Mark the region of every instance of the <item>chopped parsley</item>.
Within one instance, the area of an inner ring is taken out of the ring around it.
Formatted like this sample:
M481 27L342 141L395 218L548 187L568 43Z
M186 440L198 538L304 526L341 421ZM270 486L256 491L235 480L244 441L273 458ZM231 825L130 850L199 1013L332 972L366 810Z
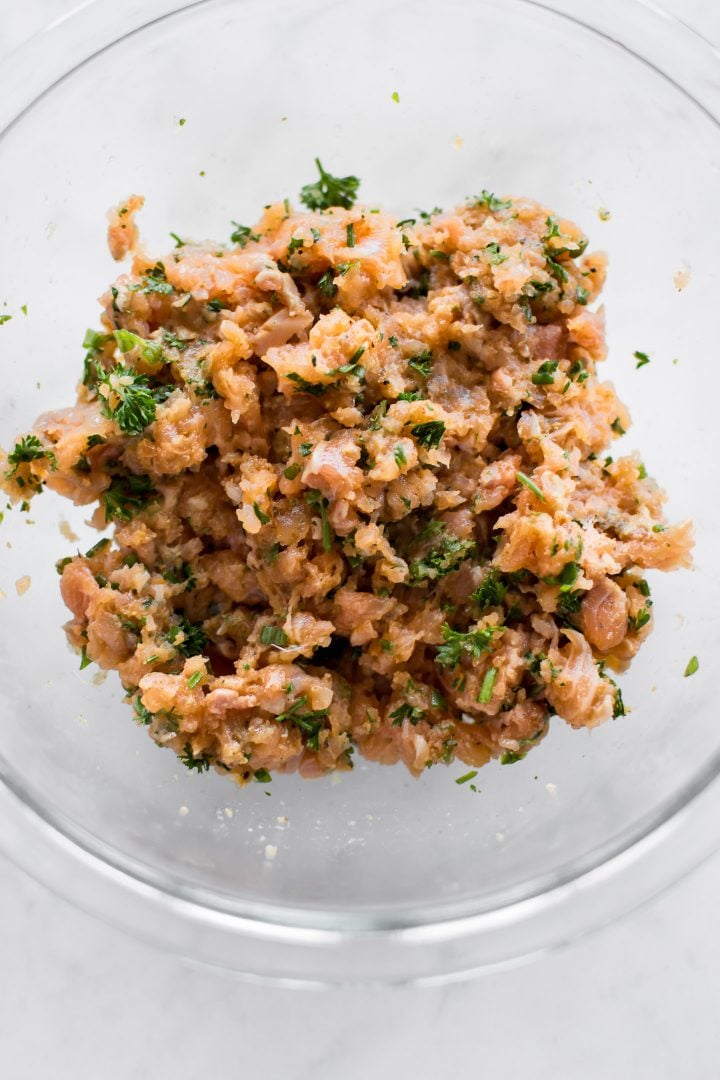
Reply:
M464 652L469 654L472 659L478 659L482 653L490 650L494 635L504 630L505 626L492 626L477 630L466 632L455 631L445 622L442 629L444 644L439 647L435 658L437 663L444 667L456 668Z
M36 435L30 434L20 438L8 456L7 461L11 467L5 474L7 479L11 479L16 473L21 464L43 459L47 461L53 471L57 468L57 459L55 454L45 446Z
M153 294L169 295L175 292L173 285L167 281L164 263L158 262L142 276L142 284L130 286L130 291L139 292L145 294Z
M134 368L118 365L109 371L103 373L98 382L98 402L101 414L114 421L123 433L131 435L140 435L156 418L157 404L165 399L174 390L174 386L162 386L151 388L146 377L137 373Z
M12 320L12 315L8 314L2 314L0 317L0 325L3 325Z
M576 293L576 300L579 305L586 306L590 296L590 291L586 288L582 286L577 286L575 291Z
M323 726L324 720L328 717L329 709L303 711L307 704L307 697L303 695L294 701L290 708L273 718L278 723L291 723L300 728L305 736L305 745L309 748L317 750L319 746L319 734Z
M471 594L470 598L479 608L482 613L492 607L503 605L506 593L506 586L503 582L501 573L495 567L491 567L483 579L477 590Z
M425 714L424 710L410 705L409 703L404 703L388 715L394 726L399 726L407 719L414 726L424 718Z
M310 382L301 376L296 372L290 372L285 375L287 380L293 383L297 386L299 392L310 394L314 396L318 396L325 392L328 388L328 384L320 383L314 383Z
M696 673L699 667L699 661L697 656L692 656L688 662L684 671L684 677L688 677Z
M188 743L184 745L182 752L179 756L183 765L190 771L195 770L201 774L209 770L210 766L210 760L203 754L196 756L193 751L191 745Z
M403 467L407 465L407 459L403 448L399 445L397 445L394 450L394 458L399 467Z
M217 298L208 301L206 305L208 309L212 311L217 313L223 310L226 306L222 299Z
M309 210L323 210L332 207L341 207L349 210L355 202L360 182L358 178L352 175L344 177L336 177L329 173L323 168L319 159L315 157L315 164L318 170L319 178L315 183L304 185L300 193L300 200Z
M414 425L411 429L411 433L422 447L429 450L438 447L445 433L445 425L443 421L431 421Z
M261 629L259 640L262 645L271 645L279 647L286 647L289 643L289 639L286 633L279 627L267 625Z
M505 209L509 209L512 205L512 201L499 199L493 193L483 189L479 197L473 197L470 201L472 206L480 208L484 207L491 212L497 212Z
M323 273L317 283L317 287L322 294L329 298L334 297L337 293L338 289L333 280L334 276L334 272L332 268L330 268Z
M611 429L617 434L621 436L626 433L618 416L613 421L611 425Z
M641 351L635 351L633 355L637 361L636 366L636 370L650 363L651 359L648 354Z
M196 584L196 580L194 572L191 565L184 561L180 561L177 565L169 567L162 572L163 579L172 584L184 584L186 592L194 591Z
M486 245L483 250L487 253L488 259L491 265L499 265L508 260L509 256L501 252L500 245L495 242Z
M355 247L355 238L354 223L349 223L346 227L346 245L349 249Z
M615 719L622 717L626 715L626 711L621 691L619 687L615 686L615 690L612 717Z
M189 689L193 689L199 685L202 681L204 677L204 672L201 670L199 670L194 672L188 677L187 681L187 685Z
M127 522L143 510L158 496L148 475L140 474L114 475L109 487L101 495L105 517L108 522L112 520Z
M409 584L414 586L429 581L435 581L458 569L462 562L476 554L476 545L473 539L462 539L450 534L445 534L443 524L438 523L443 534L431 547L418 557L411 559L409 565ZM419 543L423 541L423 534L420 534Z
M166 635L168 642L173 645L180 654L187 658L202 654L209 642L201 624L190 622L185 615L181 615L178 623L172 625ZM176 641L182 634L182 641Z
M397 91L393 91L391 95L391 99L396 103L399 103L400 101L399 93Z
M575 584L579 575L579 568L577 562L568 562L562 569L558 575L552 576L547 576L542 579L545 584L555 585L559 586L562 593L570 592Z
M271 782L272 777L269 771L265 768L258 768L253 775L253 780L263 784Z
M422 351L408 360L408 366L419 374L424 378L428 378L431 374L433 362L433 356L430 349L423 349Z
M234 220L230 223L235 227L230 236L230 241L244 249L250 240L256 242L260 240L260 235L252 231L251 227L240 224Z
M292 463L284 469L283 474L284 477L289 480L295 480L300 473L302 468L299 463Z

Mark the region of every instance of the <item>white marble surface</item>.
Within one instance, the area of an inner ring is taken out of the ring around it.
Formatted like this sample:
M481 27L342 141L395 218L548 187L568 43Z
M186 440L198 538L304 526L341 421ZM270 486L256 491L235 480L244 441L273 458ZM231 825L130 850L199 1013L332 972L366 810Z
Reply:
M376 991L345 989L326 994L251 987L189 966L138 943L76 911L0 858L0 1075L5 1080L197 1080L201 1076L336 1080L397 1080L478 1075L563 1080L626 1080L715 1080L720 1073L720 1032L717 1018L720 939L715 930L720 899L720 857L716 857L665 896L617 925L534 964L468 983L435 990ZM51 20L82 4L68 0L4 0L0 17L0 57ZM720 43L720 5L704 0L662 0L665 5Z

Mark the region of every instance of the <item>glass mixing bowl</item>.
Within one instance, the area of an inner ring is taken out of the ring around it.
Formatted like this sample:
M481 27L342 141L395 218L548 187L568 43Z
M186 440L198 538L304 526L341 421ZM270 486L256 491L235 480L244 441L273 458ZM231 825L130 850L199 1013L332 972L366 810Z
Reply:
M312 177L315 154L333 171L362 176L361 195L405 215L418 206L450 205L481 189L531 195L579 222L611 260L607 294L610 358L604 370L631 408L635 424L624 440L669 489L671 518L693 517L698 539L695 571L651 576L657 625L621 685L630 715L590 733L571 731L557 719L542 746L512 768L491 764L478 775L479 792L455 784L463 765L433 769L415 781L403 770L360 763L353 774L310 782L289 776L242 790L217 775L191 775L133 724L115 674L101 683L67 648L54 561L76 547L57 528L66 520L86 549L96 537L79 511L48 493L28 513L8 512L2 525L2 651L0 657L0 844L23 867L91 911L186 956L251 976L307 982L432 980L504 964L574 937L647 898L714 848L720 833L720 726L712 689L720 651L717 476L711 464L715 413L698 393L713 386L714 308L720 288L716 243L720 147L720 65L711 47L685 27L636 0L444 0L368 0L359 7L334 0L258 0L123 4L95 0L8 58L0 75L1 301L14 317L0 329L3 381L0 440L5 445L41 411L72 400L85 327L98 324L97 298L115 272L104 244L105 210L132 191L146 195L142 234L154 252L170 246L168 232L228 238L231 218L251 222L269 200L294 194ZM636 349L651 353L652 363L636 371ZM701 658L697 675L682 677L692 654ZM21 597L13 583L26 574L33 582Z

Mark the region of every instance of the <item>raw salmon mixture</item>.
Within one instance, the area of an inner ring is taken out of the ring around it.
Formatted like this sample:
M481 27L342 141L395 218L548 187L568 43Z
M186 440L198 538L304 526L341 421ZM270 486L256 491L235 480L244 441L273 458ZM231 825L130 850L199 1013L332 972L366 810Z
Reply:
M612 675L627 665L652 627L652 602L643 571L689 565L691 523L668 524L662 514L664 495L637 455L611 458L607 446L629 427L628 411L596 371L605 354L603 312L593 307L605 278L606 258L585 252L587 241L577 226L525 197L501 199L486 191L450 212L435 210L401 221L371 205L355 205L357 178L330 176L318 162L319 180L301 190L302 210L285 201L269 205L253 227L234 224L230 244L175 238L176 248L159 260L141 247L134 218L143 200L134 195L110 213L111 253L132 263L102 298L102 330L86 334L84 369L75 406L43 415L3 458L3 485L13 500L26 501L45 485L79 504L96 504L92 523L114 536L58 564L63 597L72 614L66 633L86 663L118 671L137 721L190 768L231 773L242 782L293 769L308 777L351 767L353 752L386 764L402 761L413 774L456 757L476 768L494 757L515 763L543 738L555 713L574 728L590 728L625 711Z

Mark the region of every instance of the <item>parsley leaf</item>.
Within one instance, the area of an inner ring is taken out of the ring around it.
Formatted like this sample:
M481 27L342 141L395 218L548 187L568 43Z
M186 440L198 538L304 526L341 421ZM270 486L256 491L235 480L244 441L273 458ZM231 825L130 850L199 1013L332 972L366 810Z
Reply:
M302 711L307 704L307 697L303 695L295 700L289 709L273 718L277 723L285 723L289 722L299 727L306 737L304 742L308 748L317 750L319 746L319 734L323 726L323 721L328 717L329 709Z
M455 631L445 622L442 627L444 644L439 647L435 658L437 663L444 667L455 668L459 663L463 653L467 653L474 659L478 659L482 653L490 650L495 634L504 631L505 626L492 626L477 630L466 632Z
M20 438L8 456L7 461L11 467L5 474L7 479L11 479L16 473L21 464L37 460L46 459L53 471L57 468L57 459L55 454L42 444L38 436L31 434Z
M158 262L149 270L143 275L142 284L130 286L130 291L146 294L153 294L169 295L175 292L173 285L167 281L164 263Z
M101 495L106 521L116 520L126 522L139 513L152 501L158 496L149 477L143 474L128 474L114 476L110 485Z
M427 449L437 448L439 445L445 433L445 425L443 421L431 421L414 425L411 429L411 433L418 441L421 446Z
M250 240L256 242L260 240L259 234L253 232L249 226L242 225L233 220L232 223L234 229L230 237L230 241L244 249Z
M355 202L360 182L358 178L352 175L344 177L335 177L324 170L319 159L315 157L315 162L320 178L314 183L303 186L300 193L300 200L309 210L321 210L333 207L351 208Z
M202 754L195 756L191 746L188 742L184 745L182 753L179 756L183 765L190 771L195 770L200 774L209 770L210 766L210 760Z
M470 598L479 608L483 612L494 606L502 606L507 591L500 572L497 568L491 566L477 590L472 593Z
M496 197L493 193L483 189L479 197L473 197L470 201L472 206L480 208L484 207L491 212L497 212L501 210L510 208L512 205L512 200L502 200Z
M284 647L288 645L289 641L287 634L279 627L269 625L265 625L261 630L259 639L261 644L266 645L271 645L279 647Z
M408 360L408 366L419 374L424 378L428 378L431 374L433 362L433 356L430 349L423 349L422 351Z

